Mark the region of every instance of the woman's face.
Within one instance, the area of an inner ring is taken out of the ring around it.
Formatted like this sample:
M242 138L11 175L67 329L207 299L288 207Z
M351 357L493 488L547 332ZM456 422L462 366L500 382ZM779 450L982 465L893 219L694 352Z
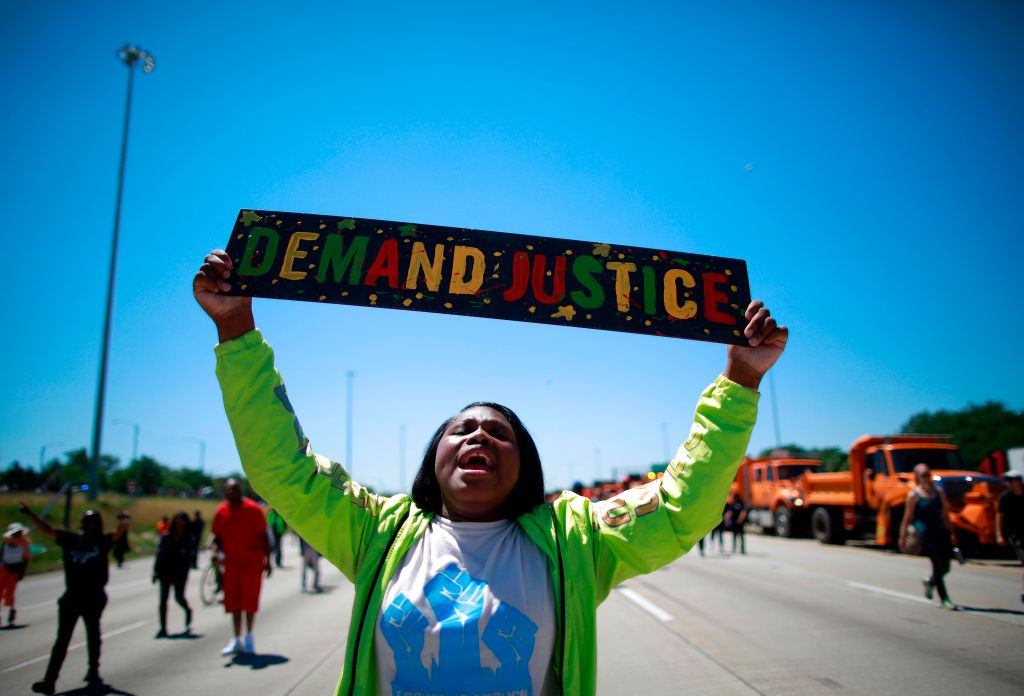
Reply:
M183 533L186 531L188 524L188 520L186 517L182 517L176 516L174 519L174 528L176 533Z
M458 521L492 521L502 518L501 507L513 490L518 480L520 468L519 449L512 426L500 412L487 407L474 407L460 413L444 431L438 445L435 463L435 472L442 495L442 516Z
M917 485L927 488L931 487L934 483L934 482L930 468L925 464L922 463L915 466L914 471L916 478Z

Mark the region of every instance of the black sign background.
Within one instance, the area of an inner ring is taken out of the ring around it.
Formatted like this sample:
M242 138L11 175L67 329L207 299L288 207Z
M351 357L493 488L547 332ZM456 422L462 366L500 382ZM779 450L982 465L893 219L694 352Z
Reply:
M241 210L226 249L235 265L231 294L260 297L379 307L551 324L745 345L743 313L750 299L746 265L743 260L612 244L378 220L268 211Z

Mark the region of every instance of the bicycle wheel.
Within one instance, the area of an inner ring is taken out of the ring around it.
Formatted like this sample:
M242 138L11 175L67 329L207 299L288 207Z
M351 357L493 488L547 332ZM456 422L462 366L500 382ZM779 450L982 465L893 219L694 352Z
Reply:
M204 569L201 575L199 590L200 590L200 597L205 607L211 606L216 601L220 588L218 579L216 569L213 565L208 565Z

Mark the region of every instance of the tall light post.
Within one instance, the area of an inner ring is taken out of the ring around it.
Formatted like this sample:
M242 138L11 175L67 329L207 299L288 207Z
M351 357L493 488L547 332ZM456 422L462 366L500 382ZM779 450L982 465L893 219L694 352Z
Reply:
M45 451L51 447L62 446L65 444L62 442L53 442L45 444L41 447L40 452L40 458L39 469L41 473L44 467L45 459Z
M405 492L405 442L406 426L402 423L399 427L399 492Z
M776 444L776 448L780 448L782 443L777 400L777 393L773 370L769 370L768 372L772 405L772 409Z
M129 425L133 427L133 439L132 456L129 464L138 458L138 447L140 428L137 423L124 419L115 419L111 422L114 424Z
M206 447L205 442L202 438L194 437L186 437L185 441L195 442L199 444L199 471L203 473L205 465L205 449Z
M355 372L351 370L346 372L346 455L344 463L351 477L354 468L353 455L353 383Z
M95 500L98 494L99 474L99 461L101 454L102 431L107 363L111 328L112 308L124 178L134 72L134 66L142 61L144 73L152 72L155 66L153 57L141 48L125 46L115 53L128 69L128 78L124 122L123 127L111 251L111 260L109 270L104 325L101 354L89 471L89 485L87 496L90 501Z

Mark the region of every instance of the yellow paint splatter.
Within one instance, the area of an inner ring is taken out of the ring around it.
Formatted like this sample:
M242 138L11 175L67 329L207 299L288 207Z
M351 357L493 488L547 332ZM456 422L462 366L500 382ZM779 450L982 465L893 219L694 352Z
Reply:
M452 309L453 307L452 303L448 302L447 302L443 304L446 309Z
M347 291L342 291L341 294L341 296L345 297L348 296L349 292Z
M314 269L316 266L316 264L314 263L310 263L309 266L310 269Z
M731 291L736 292L738 291L738 289L736 285L730 285L730 287Z
M284 220L278 219L275 224L277 225L281 225L283 221Z
M529 245L526 245L527 250L533 251L532 250L535 248L533 247L535 246L527 244Z
M247 289L247 284L243 284L239 287L243 290Z
M502 256L502 252L500 251L495 251L494 253L493 251L493 256L498 257Z
M607 258L610 253L610 244L604 243L594 243L592 255L595 256L599 256Z
M450 242L453 241L454 241L454 237L450 236L449 236L445 239Z
M497 273L493 273L491 276L492 279L496 279L499 278L499 274Z
M617 255L618 259L622 260L625 259L625 255L622 253L620 253Z
M632 321L632 317L631 315L627 315L626 320L628 321Z
M652 255L652 260L656 262L659 261L660 261L660 257L656 254L654 255Z
M316 245L313 247L313 251L317 251L320 249L319 245ZM323 226L320 227L323 228Z
M726 275L732 275L732 271L730 269L726 269L725 272Z
M573 252L570 248L565 251L565 255L570 256L574 253Z
M415 295L415 298L418 299L422 299L423 297L423 293L419 292L418 291Z
M576 311L573 305L567 305L565 306L559 306L558 311L550 315L553 318L563 318L570 322L576 314Z
M371 305L375 305L377 301L378 297L376 294L373 294L369 295L369 298Z
M277 278L273 278L275 279L272 279L272 284L276 284L278 283L278 279Z
M647 326L651 326L652 322L648 319L649 320L645 320L644 324Z
M484 298L483 301L484 304L490 304L491 301L490 298Z
M407 307L411 306L412 302L413 302L411 298L407 298L403 300L403 306Z
M322 301L326 299L326 297L325 295L321 295L320 297L319 295L319 300Z
M528 312L532 314L533 313L535 313L536 309L536 307L535 306L531 306L529 307L528 308Z
M242 239L244 236L245 235L241 233L237 235L236 236L237 239Z
M710 333L709 329L705 328L704 331L704 333L709 335Z
M384 230L382 229L378 229L377 232L377 234L383 234L384 232Z
M548 277L550 277L552 276L552 272L549 270L544 274Z
M319 226L319 230L320 228L322 230L326 228L326 224L322 223Z
M740 334L739 330L734 329L732 333L739 338Z

